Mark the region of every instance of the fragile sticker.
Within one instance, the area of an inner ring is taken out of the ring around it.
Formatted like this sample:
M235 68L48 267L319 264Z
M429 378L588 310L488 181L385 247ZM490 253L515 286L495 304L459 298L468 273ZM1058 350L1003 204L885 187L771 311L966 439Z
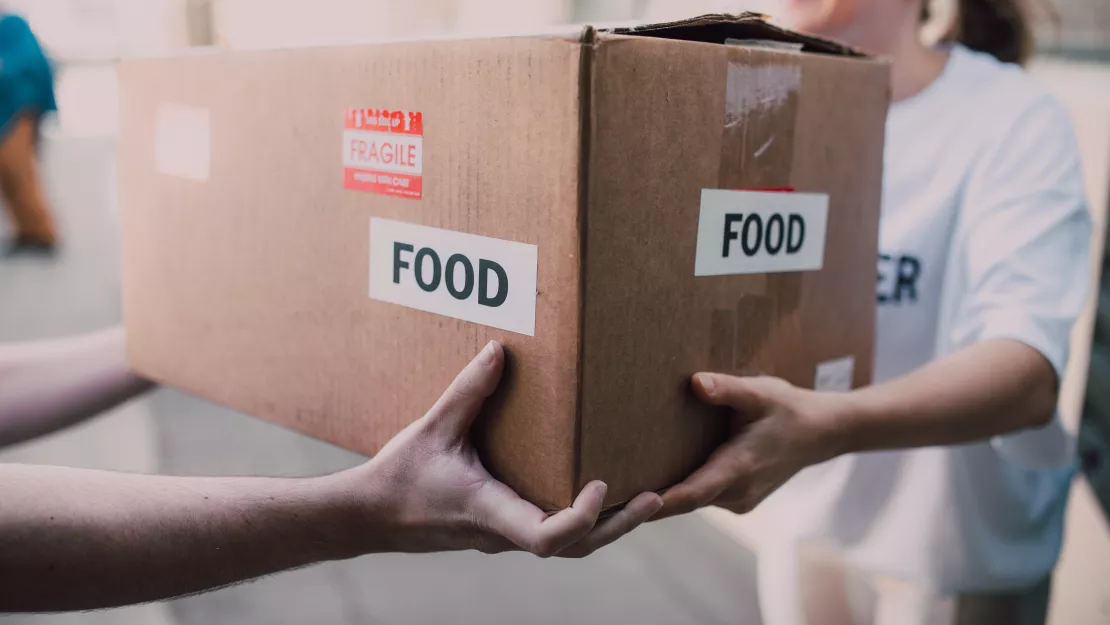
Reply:
M343 145L344 186L348 189L418 199L422 197L423 122L422 112L366 108L350 108L346 110Z
M538 256L537 245L494 238L380 218L370 218L369 295L372 299L532 336L535 332Z
M820 270L823 264L828 214L828 196L823 194L715 189L703 189L698 223L695 265L695 276L709 276Z

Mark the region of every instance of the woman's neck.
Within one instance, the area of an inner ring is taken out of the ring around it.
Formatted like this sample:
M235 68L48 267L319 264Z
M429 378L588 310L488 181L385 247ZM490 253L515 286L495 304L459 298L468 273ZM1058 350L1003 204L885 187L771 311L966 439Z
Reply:
M866 16L853 23L840 32L825 33L832 37L890 61L892 78L892 100L897 101L911 97L922 91L941 75L947 61L947 51L930 47L923 42L921 36L920 10L904 11L900 24Z
M948 59L949 52L943 49L927 47L916 35L912 37L903 37L887 51L880 53L891 61L892 91L892 98L895 102L906 99L918 94L940 77L944 70Z

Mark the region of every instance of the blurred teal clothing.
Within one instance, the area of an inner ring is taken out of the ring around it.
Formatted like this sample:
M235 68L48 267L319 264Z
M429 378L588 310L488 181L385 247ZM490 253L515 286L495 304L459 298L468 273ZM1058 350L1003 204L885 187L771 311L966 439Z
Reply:
M0 135L7 134L13 120L23 112L38 116L56 110L56 105L53 86L53 68L27 23L23 18L13 15L0 15Z

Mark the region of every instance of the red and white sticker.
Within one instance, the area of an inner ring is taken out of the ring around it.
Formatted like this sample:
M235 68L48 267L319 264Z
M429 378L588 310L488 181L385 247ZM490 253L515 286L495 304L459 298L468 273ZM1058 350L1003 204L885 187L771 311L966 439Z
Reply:
M349 108L346 112L343 146L344 186L349 189L419 199L422 195L422 169L423 129L421 112L365 108Z

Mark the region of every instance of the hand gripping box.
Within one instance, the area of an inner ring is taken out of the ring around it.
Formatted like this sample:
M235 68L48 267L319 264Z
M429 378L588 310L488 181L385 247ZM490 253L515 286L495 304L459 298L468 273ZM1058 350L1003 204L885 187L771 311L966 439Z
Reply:
M630 29L583 29L572 35L408 42L349 47L226 52L124 62L120 68L122 125L119 147L124 249L124 313L134 369L154 379L367 455L428 409L460 368L490 339L500 340L511 355L503 382L473 434L490 471L547 510L567 506L583 483L599 477L609 484L608 504L616 506L642 490L663 490L695 469L727 434L726 419L691 396L687 378L698 370L777 375L801 386L843 390L869 382L872 355L875 273L885 115L889 99L888 66L832 43L780 30L754 15L712 16Z

